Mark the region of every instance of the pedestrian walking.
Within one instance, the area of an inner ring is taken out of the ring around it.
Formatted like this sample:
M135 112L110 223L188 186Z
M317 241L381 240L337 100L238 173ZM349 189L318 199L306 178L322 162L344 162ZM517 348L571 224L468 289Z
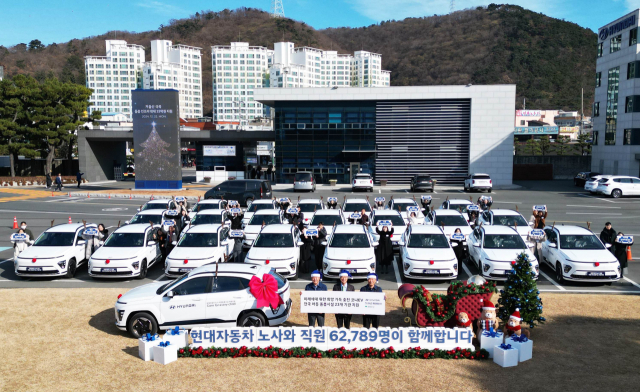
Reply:
M55 180L56 187L55 191L61 191L62 189L62 178L60 173L59 173Z
M605 226L600 235L600 238L602 242L606 245L607 244L612 245L608 248L613 254L615 250L613 246L617 235L616 231L612 228L612 226L611 222L607 222L606 221Z
M77 184L78 184L77 186L79 189L82 181L82 176L85 174L78 171L76 176Z
M48 189L52 187L52 180L51 173L47 173L46 176L46 188Z
M378 255L378 263L382 268L382 273L385 274L389 273L389 267L394 260L393 247L391 237L394 232L393 226L389 231L389 226L383 226L381 230L380 227L376 227L376 232L379 236L377 251Z
M346 270L341 270L339 276L340 282L333 286L333 291L345 292L349 291L354 292L355 290L354 286L348 283L348 279L352 278L350 272ZM335 314L338 329L339 328L343 328L350 329L350 323L352 316L351 314Z

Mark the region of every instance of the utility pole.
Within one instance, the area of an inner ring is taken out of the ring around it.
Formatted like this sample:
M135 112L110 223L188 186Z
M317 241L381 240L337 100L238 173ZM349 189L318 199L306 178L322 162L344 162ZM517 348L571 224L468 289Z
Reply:
M523 110L526 110L526 98L523 98Z
M583 132L584 114L584 101L583 96L584 92L584 88L582 88L581 91L581 117L579 134L580 136Z

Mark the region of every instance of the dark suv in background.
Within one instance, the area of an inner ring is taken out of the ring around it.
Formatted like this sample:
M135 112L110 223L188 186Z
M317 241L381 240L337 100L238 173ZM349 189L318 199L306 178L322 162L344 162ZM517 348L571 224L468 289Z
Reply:
M599 175L600 175L600 173L594 172L579 172L574 178L574 186L584 187L586 182L592 177Z
M414 175L411 180L411 191L413 192L417 191L422 190L433 192L434 190L434 182L429 175Z
M248 179L246 180L229 180L221 183L205 193L205 199L220 199L221 197L227 200L236 200L243 206L247 206L248 203L254 200L263 199L272 199L272 189L269 180L253 179Z

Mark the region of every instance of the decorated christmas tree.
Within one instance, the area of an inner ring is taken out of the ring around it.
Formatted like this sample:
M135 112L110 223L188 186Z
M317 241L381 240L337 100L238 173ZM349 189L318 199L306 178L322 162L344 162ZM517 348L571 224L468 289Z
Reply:
M498 317L506 324L510 316L518 309L522 319L522 323L532 328L538 323L544 323L545 318L541 316L543 308L536 282L534 279L535 273L532 269L532 264L527 255L523 251L512 264L512 271L509 275L503 290L500 290L501 297L498 301L499 306Z
M139 145L144 148L141 152L136 152L136 162L137 166L136 170L141 178L146 179L162 179L174 169L175 164L169 160L176 155L165 149L171 145L161 139L155 128L156 122L151 122L152 129L147 140Z

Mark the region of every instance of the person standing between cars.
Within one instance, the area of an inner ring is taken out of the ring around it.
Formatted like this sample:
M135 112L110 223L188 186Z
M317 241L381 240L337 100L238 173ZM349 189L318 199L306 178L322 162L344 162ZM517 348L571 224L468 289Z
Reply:
M459 265L461 265L461 264L466 257L463 244L463 240L457 240L451 239L450 242L452 244L454 252L458 261ZM461 230L460 228L456 228L454 232L454 234L462 234Z
M359 292L374 292L383 293L382 289L376 285L378 278L375 273L369 273L367 276L367 280L368 284L361 288ZM368 329L372 327L378 329L379 325L380 316L376 315L363 315L363 327ZM385 298L386 301L386 295Z
M318 270L314 270L311 274L311 283L307 284L304 291L328 291L325 284L321 283L322 273ZM310 327L315 327L316 320L319 328L324 326L325 313L308 313L308 322Z
M328 209L337 209L337 201L335 200L329 200L327 204Z
M263 173L262 172L262 167L259 165L257 169L257 174L256 172L257 179L261 179Z
M394 232L393 226L389 231L389 226L383 226L381 231L380 227L376 227L376 232L379 236L378 245L377 252L378 250L378 262L381 266L383 275L389 273L389 267L394 260L393 247L391 237Z
M616 239L617 235L616 231L612 228L612 226L611 222L607 222L606 221L605 226L600 235L600 238L602 242L606 245L606 244L610 244L609 250L613 253L614 253L614 247L613 247L615 239Z
M189 223L191 219L187 213L186 209L182 209L180 214L179 225L177 234L179 236Z
M108 229L105 228L104 224L100 223L98 226L98 239L101 241L105 241L108 236Z
M166 241L167 237L166 233L162 228L162 226L158 228L154 234L154 240L158 243L161 254L162 259L163 263L165 259L166 259L167 253Z
M55 192L56 191L61 191L62 189L62 178L60 173L59 173L55 180L56 186Z
M166 251L167 255L170 254L173 249L176 245L174 245L174 242L178 243L177 242L178 238L176 233L175 226L169 226L166 241Z
M251 167L250 175L251 179L256 179L256 169L253 167Z
M270 181L271 183L275 184L275 182L273 179L273 165L271 164L269 164L266 173L266 179Z
M384 201L378 201L374 202L376 203L376 209L379 210L383 210L385 209L384 205Z
M230 219L231 223L231 230L242 230L242 214L240 213L233 213ZM229 209L228 205L226 209Z
M333 291L347 292L348 291L354 292L355 290L354 286L348 283L348 279L352 278L350 272L346 270L341 270L339 276L340 282L333 286ZM351 314L335 314L338 329L339 328L343 328L350 329L350 323L352 316Z
M82 176L85 174L78 171L76 177L77 182L78 184L77 186L79 189L82 181Z
M301 233L300 240L304 243L300 248L300 264L303 271L308 271L308 266L311 258L312 248L312 244L314 241L313 237L307 236L304 232L304 228L299 232Z
M614 248L614 255L618 260L620 264L620 278L624 278L624 273L628 266L627 251L628 244L619 243L620 237L624 236L623 232L619 232L616 237L612 248Z
M83 220L84 232L83 230L82 238L86 241L85 246L85 256L87 260L89 260L94 251L99 247L99 240L98 235L87 235L84 233L87 229L85 220Z
M419 222L417 216L415 212L411 212L409 219L409 224L414 225L419 224Z
M370 226L369 225L369 218L366 214L366 210L364 209L362 209L361 213L361 217L362 218L358 219L357 223L365 226L366 227Z
M318 234L313 245L315 263L316 269L321 270L322 268L322 262L326 247L321 243L326 240L327 234L326 228L324 228L323 222L320 222L317 227Z
M47 173L46 176L46 188L48 189L52 187L52 182L51 173Z
M547 215L548 215L548 212L545 208L545 211L539 211L533 210L532 216L529 221L534 223L533 228L536 229L544 229L546 223L545 223Z
M27 228L27 223L24 221L22 221L20 227L21 231L22 229L24 233L28 235L31 240L34 240L35 238L31 230Z

